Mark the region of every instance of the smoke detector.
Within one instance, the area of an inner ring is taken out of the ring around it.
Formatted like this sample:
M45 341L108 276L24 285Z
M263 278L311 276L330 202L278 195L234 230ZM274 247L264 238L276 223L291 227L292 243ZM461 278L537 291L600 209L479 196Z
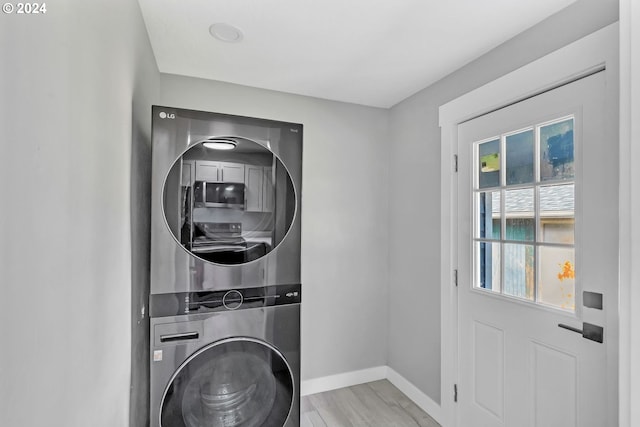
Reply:
M231 43L237 43L243 40L243 34L241 30L234 26L224 23L214 23L209 27L209 31L212 36L217 39L224 42Z

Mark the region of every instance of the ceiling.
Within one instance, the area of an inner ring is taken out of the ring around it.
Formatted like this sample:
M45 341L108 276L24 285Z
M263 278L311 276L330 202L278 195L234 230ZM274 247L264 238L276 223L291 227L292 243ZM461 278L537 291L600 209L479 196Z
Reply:
M160 72L210 79L296 94L365 105L388 108L438 80L526 29L570 4L576 0L138 0L140 5ZM237 43L221 42L210 35L209 28L213 23L226 23L242 29L243 39Z

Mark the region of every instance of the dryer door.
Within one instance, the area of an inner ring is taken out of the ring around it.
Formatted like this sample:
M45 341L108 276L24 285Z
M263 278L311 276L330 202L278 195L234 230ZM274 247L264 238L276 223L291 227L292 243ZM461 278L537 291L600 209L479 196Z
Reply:
M283 427L288 417L293 403L294 389L292 372L284 357L275 348L264 342L249 338L233 338L211 344L201 349L184 362L172 377L165 391L160 408L160 425L164 427Z
M208 148L213 140L209 139L193 144L175 160L165 179L163 193L163 211L166 223L175 241L186 251L200 260L223 265L245 264L263 257L274 250L285 238L294 221L296 213L296 195L292 178L284 163L268 148L255 141L236 136L215 139L215 141L227 141L235 149L231 152Z

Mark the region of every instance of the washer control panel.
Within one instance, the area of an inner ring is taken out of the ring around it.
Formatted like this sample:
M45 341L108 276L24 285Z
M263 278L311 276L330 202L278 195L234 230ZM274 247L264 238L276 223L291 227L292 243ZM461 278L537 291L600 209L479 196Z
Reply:
M301 300L301 284L281 285L219 291L203 291L167 294L154 294L150 296L150 316L154 318L181 315L245 309L292 304L299 304Z

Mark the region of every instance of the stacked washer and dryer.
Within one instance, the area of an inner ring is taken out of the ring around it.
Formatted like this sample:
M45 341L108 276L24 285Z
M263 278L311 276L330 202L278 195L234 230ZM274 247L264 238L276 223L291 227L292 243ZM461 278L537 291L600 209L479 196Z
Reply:
M302 170L302 125L222 114L153 106L153 144L150 324L150 427L298 427L300 412L300 201Z

